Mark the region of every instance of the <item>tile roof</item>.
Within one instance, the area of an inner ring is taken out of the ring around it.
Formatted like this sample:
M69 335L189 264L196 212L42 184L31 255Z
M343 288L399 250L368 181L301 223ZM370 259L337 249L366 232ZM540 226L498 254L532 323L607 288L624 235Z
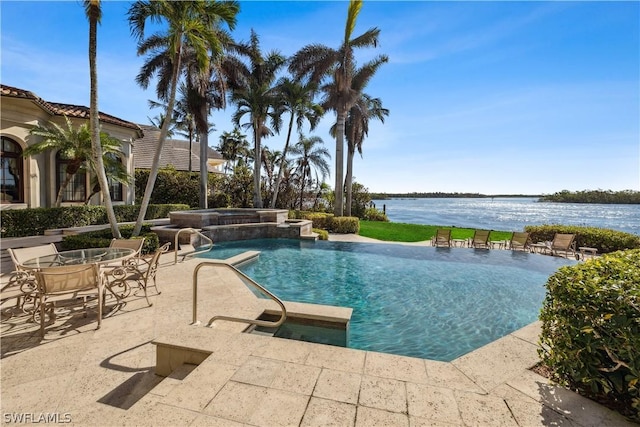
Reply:
M134 141L133 148L135 163L135 168L144 169L150 169L152 164L156 146L160 135L160 129L153 126L140 124L138 126L145 132L143 137ZM183 140L167 139L162 151L160 161L160 166L164 167L169 165L180 171L189 171L189 142ZM200 144L195 142L192 144L191 159L193 172L200 172L199 158ZM221 154L209 147L208 152L208 160L223 160ZM218 172L210 165L208 165L209 172Z
M64 115L77 118L89 119L90 110L88 107L69 104L65 104L46 101L29 91L2 84L0 86L0 95L10 97L27 99L32 101L50 114L55 115ZM136 130L141 137L142 135L142 130L137 124L123 120L114 116L99 111L100 119L102 122Z

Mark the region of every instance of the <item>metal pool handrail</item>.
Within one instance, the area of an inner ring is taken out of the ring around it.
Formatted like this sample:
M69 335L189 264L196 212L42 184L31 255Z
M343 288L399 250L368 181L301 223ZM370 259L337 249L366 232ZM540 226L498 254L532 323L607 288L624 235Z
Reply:
M199 231L199 230L190 227L181 229L175 234L174 243L174 264L177 264L178 260L178 246L179 236L181 232L187 231L193 234L193 233L197 234L208 242L205 246L200 246L201 249L195 250L184 255L183 262L187 255L194 255L200 253L208 252L213 246L213 242L210 238Z
M198 273L201 268L207 266L221 266L230 269L247 282L254 287L277 303L281 309L281 316L276 322L256 319L249 319L219 315L220 316L214 316L206 323L209 328L215 320L224 320L236 322L252 324L253 325L272 328L280 326L286 320L287 314L284 304L279 298L248 276L231 265L223 261L206 261L196 265L193 275L193 310L192 325L198 325L197 314L197 300L198 278Z

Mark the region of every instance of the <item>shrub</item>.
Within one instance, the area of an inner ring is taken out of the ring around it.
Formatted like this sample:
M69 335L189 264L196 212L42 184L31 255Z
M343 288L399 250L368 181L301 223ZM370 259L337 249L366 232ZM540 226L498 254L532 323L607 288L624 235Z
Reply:
M225 208L230 207L231 199L229 195L225 193L221 192L215 192L208 198L208 204L209 208Z
M334 214L328 213L311 212L307 212L302 215L303 219L311 220L313 224L313 228L323 229L326 230L330 230L332 226L332 221L334 217Z
M308 211L293 210L289 210L289 219L302 219L311 220L314 228L327 230L331 230L332 225L332 221L334 217L334 213L328 213Z
M109 224L104 206L78 206L43 208L13 209L0 211L1 229L1 237L18 237L43 235L46 230L104 224ZM190 209L188 205L180 204L167 204L165 205L149 205L147 211L145 219L149 220L168 217L170 211ZM140 206L136 205L115 205L114 212L118 222L136 222Z
M111 229L106 229L73 235L64 236L60 245L63 250L70 250L101 247L108 247L112 239ZM155 252L159 246L159 239L156 233L152 232L150 224L144 224L141 230L140 237L145 237L145 242L142 249L142 253L146 254ZM131 238L134 226L128 225L124 225L119 228L123 238Z
M569 226L557 225L544 225L540 226L526 226L525 231L529 232L531 241L536 242L553 240L555 233L567 233L576 235L576 247L584 246L596 248L601 254L628 249L636 249L640 248L640 236L615 230L592 227Z
M199 206L199 172L194 172L178 171L171 167L167 167L159 170L155 182L153 191L150 200L150 204L160 204L175 203L186 204L194 208ZM140 203L144 195L150 171L142 169L136 169L135 174L135 185L136 203Z
M357 234L359 230L359 219L356 217L333 217L332 220L330 231L340 234L348 234L350 233Z
M590 397L609 402L624 414L639 421L640 401L640 249L613 253L573 266L560 268L546 283L547 293L540 316L543 323L540 341L541 345L539 352L544 364L551 368L556 380Z
M321 240L328 240L329 236L329 234L327 230L314 228L311 230L318 235L318 239Z
M2 237L18 237L34 235L43 235L45 230L56 228L66 228L78 226L85 226L95 224L108 223L105 207L99 206L93 206L74 206L64 207L20 209L4 210L0 212L2 224Z
M364 212L364 214L362 219L369 221L374 221L389 222L389 220L385 213L375 208L371 207L372 208L367 208Z

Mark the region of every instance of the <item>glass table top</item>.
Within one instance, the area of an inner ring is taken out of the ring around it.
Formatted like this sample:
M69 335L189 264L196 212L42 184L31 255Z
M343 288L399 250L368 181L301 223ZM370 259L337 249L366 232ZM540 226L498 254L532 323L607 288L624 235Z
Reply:
M41 256L25 261L22 266L30 268L50 267L64 265L74 265L96 263L100 264L105 263L111 263L115 261L119 261L131 257L135 254L135 250L126 248L88 248L61 252L60 253Z

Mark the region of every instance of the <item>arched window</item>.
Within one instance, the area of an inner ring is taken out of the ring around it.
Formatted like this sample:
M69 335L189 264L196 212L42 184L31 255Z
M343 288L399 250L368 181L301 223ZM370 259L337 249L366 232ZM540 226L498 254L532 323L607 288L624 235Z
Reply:
M0 187L0 203L17 203L24 202L24 189L23 166L22 149L18 143L8 137L1 136L1 151L0 156L1 164Z
M87 189L86 174L83 168L77 169L78 165L74 164L73 160L64 158L59 151L56 155L56 174L57 180L56 191L56 195L67 177L67 171L70 165L71 166L70 170L78 170L70 178L70 180L63 192L62 202L85 202L87 195Z

